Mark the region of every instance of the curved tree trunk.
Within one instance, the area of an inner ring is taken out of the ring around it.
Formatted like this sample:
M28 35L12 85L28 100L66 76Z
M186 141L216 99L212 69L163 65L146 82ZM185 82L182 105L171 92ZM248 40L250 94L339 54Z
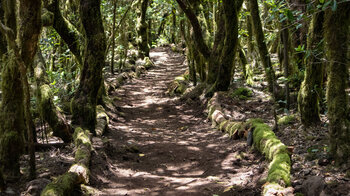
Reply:
M100 9L100 0L80 0L80 14L83 26L84 26L86 37L85 50L84 54L85 54L83 66L81 73L80 82L79 86L71 103L71 106L73 114L72 118L73 124L77 124L94 132L96 121L96 110L97 96L102 80L102 69L105 63L106 40L102 20Z
M298 96L298 109L300 113L301 117L301 122L307 127L313 124L317 124L320 120L319 113L319 103L322 97L323 78L324 72L323 74L324 66L322 61L323 55L323 46L322 41L323 37L323 33L324 11L317 13L316 12L313 16L309 31L308 42L307 46L309 51L311 51L311 54L308 58L306 63L304 80L301 85Z
M350 2L344 2L334 11L327 9L325 16L325 36L328 52L328 58L330 63L328 71L327 101L330 138L330 153L338 163L343 163L349 160L350 154L350 129L348 97L347 92L344 90L347 88L348 68L347 52L348 46L350 14Z

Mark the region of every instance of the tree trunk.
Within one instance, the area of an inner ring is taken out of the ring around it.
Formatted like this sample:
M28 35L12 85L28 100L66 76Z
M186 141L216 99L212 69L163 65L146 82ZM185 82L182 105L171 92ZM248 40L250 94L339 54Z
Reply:
M323 11L314 14L312 20L309 31L307 50L311 52L311 54L306 61L305 73L304 80L301 85L298 96L298 109L300 113L301 117L301 122L307 127L313 124L316 124L320 122L319 111L319 103L322 98L323 77L324 73L323 74L324 66L322 61L323 55L323 33L324 12Z
M20 3L19 15L21 23L20 27L19 36L20 61L24 62L19 64L21 75L22 84L24 88L24 97L25 115L28 137L28 149L30 157L30 178L35 178L35 159L34 138L35 128L30 110L30 93L27 75L27 69L33 70L33 64L35 55L37 50L38 40L40 35L41 29L41 0L21 0Z
M149 0L139 0L138 4L137 13L138 17L137 22L138 40L139 54L140 58L149 57L149 52L150 50L148 44L148 26L146 20L146 13L148 5Z
M113 5L113 17L112 34L112 48L111 63L110 70L111 68L111 73L114 74L114 62L115 54L114 56L115 52L115 36L116 28L115 30L116 20L116 10L117 2L118 1L114 0Z
M265 40L264 32L263 32L260 18L259 13L259 9L258 5L257 0L249 0L250 11L251 13L252 25L259 51L261 60L264 68L268 83L269 92L273 93L274 91L275 83L275 73L271 63L270 55L269 55Z
M283 22L282 23L282 36L283 46L284 72L284 77L286 78L285 83L285 91L286 105L286 109L288 110L290 109L290 105L289 84L289 52L288 54L289 48L289 30L285 21Z
M0 168L3 172L5 180L11 180L19 178L20 174L20 169L19 158L23 151L24 143L24 132L26 129L24 122L23 87L20 79L21 77L18 65L15 61L16 57L13 50L9 47L7 58L3 64L4 66L2 70L2 103L0 109L0 119L2 123L0 125ZM16 14L16 1L10 0L3 1L5 9L5 19L4 21L6 26L14 32L12 39L7 36L7 45L12 44L14 37L17 33Z
M243 2L244 1L237 1L237 2L230 0L223 0L224 17L225 23L225 39L223 43L223 49L220 58L220 67L218 76L216 81L215 88L218 91L224 91L228 90L228 88L232 79L233 63L237 49L238 41L238 15Z
M327 44L329 64L328 75L327 99L330 139L330 154L335 159L337 163L343 163L349 160L350 154L350 129L348 96L345 90L347 88L348 68L347 52L348 46L350 14L350 2L343 2L334 12L330 8L326 11L325 18L325 39Z
M85 54L83 66L81 73L80 82L79 86L71 103L72 113L73 111L72 122L73 124L77 124L94 132L96 121L96 110L97 96L102 80L102 69L105 63L106 38L105 37L100 8L100 0L80 0L80 15L83 26L85 30L86 37L85 50L84 54Z
M171 42L175 44L176 44L176 12L175 5L173 5L172 12L172 27L171 38Z

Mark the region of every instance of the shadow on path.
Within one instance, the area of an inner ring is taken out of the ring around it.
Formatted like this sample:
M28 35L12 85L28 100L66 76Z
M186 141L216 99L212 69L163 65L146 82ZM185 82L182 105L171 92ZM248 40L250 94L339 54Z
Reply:
M251 152L244 141L240 140L233 141L219 131L212 129L203 113L203 107L199 102L188 105L181 103L178 99L169 97L166 93L168 84L177 76L184 73L186 67L183 63L185 58L179 54L172 53L169 48L159 48L152 50L150 55L157 66L140 78L131 80L111 95L121 98L116 104L123 117L110 113L112 120L104 139L93 138L95 151L92 157L91 174L91 185L99 190L101 195L234 195L260 195L261 184L256 184L264 171L263 157Z

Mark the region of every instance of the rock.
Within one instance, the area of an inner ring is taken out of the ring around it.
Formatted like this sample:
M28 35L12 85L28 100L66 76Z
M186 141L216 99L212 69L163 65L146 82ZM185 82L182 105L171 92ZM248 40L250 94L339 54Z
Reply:
M323 190L325 186L325 182L323 178L319 176L312 176L303 182L302 187L302 193L306 196L320 196L323 191Z
M46 187L46 185L50 183L51 181L48 179L44 178L40 178L31 181L27 183L26 190L24 193L24 195L39 196L40 196L41 191Z

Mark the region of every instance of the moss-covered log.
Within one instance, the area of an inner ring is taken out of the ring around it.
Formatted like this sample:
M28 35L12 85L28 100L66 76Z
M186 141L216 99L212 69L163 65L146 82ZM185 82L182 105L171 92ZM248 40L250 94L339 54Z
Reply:
M73 195L74 188L80 184L87 184L89 181L89 164L91 155L92 145L90 137L90 130L84 130L79 127L75 129L73 139L74 137L74 143L76 147L75 158L75 162L66 173L58 177L52 182L45 187L41 194L43 196L60 196Z
M72 139L72 133L71 128L64 116L55 106L53 102L53 94L52 94L50 86L46 84L42 84L38 89L38 95L39 107L39 111L41 118L47 122L52 129L53 131L53 135L59 137L65 142L70 142Z
M321 59L323 58L323 32L324 12L323 11L313 14L311 24L309 29L308 44L307 43L308 50L313 53L307 59L305 67L305 73L304 80L301 85L298 96L298 109L300 113L301 117L301 121L305 126L309 126L316 123L320 122L319 111L319 103L322 99L322 95L324 68L324 64Z
M128 78L130 78L129 74L127 73L123 73L119 74L117 77L113 78L110 78L105 81L105 86L107 87L105 87L107 92L110 93L121 86Z
M253 146L261 152L270 162L268 170L268 174L266 182L263 188L263 195L267 194L272 189L283 192L287 186L291 186L290 175L291 164L290 155L288 151L286 146L278 139L272 130L268 125L264 124L262 120L258 119L251 119L246 122L234 122L227 120L221 110L222 110L219 101L220 93L215 93L213 97L209 100L208 105L208 118L211 119L218 129L229 134L233 139L239 139L237 138L247 137L247 139L253 141L248 141L248 144L253 144Z
M107 128L107 126L109 123L109 118L104 108L100 105L99 104L96 108L97 116L97 122L95 131L97 136L102 136Z
M84 27L86 36L85 53L84 61L79 86L71 103L71 107L73 115L72 118L72 123L79 125L94 132L96 123L96 112L97 96L101 85L102 77L102 69L105 64L106 41L100 8L100 0L80 0L80 10L81 20Z
M327 101L330 138L330 155L339 163L345 163L349 161L350 153L350 123L349 119L350 113L348 98L348 94L345 90L348 86L347 82L349 63L347 56L348 52L349 31L350 15L350 1L341 3L335 11L328 9L325 15L325 38L328 51L327 55L330 63L328 70Z

